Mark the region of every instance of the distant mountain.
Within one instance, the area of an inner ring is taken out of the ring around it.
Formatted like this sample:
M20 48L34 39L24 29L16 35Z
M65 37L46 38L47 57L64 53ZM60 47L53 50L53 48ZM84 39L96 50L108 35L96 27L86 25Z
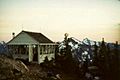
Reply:
M1 42L0 43L0 55L3 54L7 54L8 52L8 48L7 44L3 41Z
M96 42L97 47L98 46L102 45L101 44L101 42L88 39L89 38L86 38L81 41L73 37L70 37L69 40L69 42L68 42L70 46L74 49L76 49L83 46L94 46ZM111 50L112 48L113 50L115 43L109 43L105 42L105 44L109 46ZM65 48L65 45L63 40L62 43L61 41L59 47L61 48ZM120 44L118 47L120 48Z
M95 45L95 43L96 42L96 46L97 44L99 47L100 43L101 42L99 42L91 40L87 38L86 38L81 41L73 37L70 37L72 38L68 38L70 39L75 43L79 44L80 45L89 45L91 46Z
M98 45L99 47L100 43L100 42L96 42L96 41L90 40L87 38L83 39L83 41L81 41L73 37L69 38L68 46L69 45L70 45L72 49L73 50L83 47L91 46L95 45L95 43L95 41L97 46ZM61 49L65 48L65 44L64 41L62 41L59 46L59 49Z
M91 39L86 38L81 41L73 37L72 37L68 39L68 45L72 46L71 47L72 54L75 59L77 59L77 61L84 61L86 57L86 54L91 61L92 59L92 58L94 55L93 56L94 52L93 53L95 42L97 43L95 44L99 47L101 43L101 42L90 40ZM65 47L65 43L63 40L59 45L59 52L62 48L63 50L66 46ZM114 45L116 44L112 43L105 43L106 45L110 47L110 49L114 49L115 48ZM120 50L120 45L118 46L119 48Z
M75 60L80 62L85 60L85 59L87 55L90 60L92 59L92 57L93 52L91 47L92 46L95 44L95 41L90 40L87 38L83 39L83 41L81 41L73 37L72 37L68 39L68 45L71 46L72 55ZM65 43L66 42L62 41L59 46L59 51L65 48L66 46L65 47Z

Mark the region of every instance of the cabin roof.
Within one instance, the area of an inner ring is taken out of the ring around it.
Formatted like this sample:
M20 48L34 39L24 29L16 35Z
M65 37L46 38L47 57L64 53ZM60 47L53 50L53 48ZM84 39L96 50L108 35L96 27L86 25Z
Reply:
M40 43L53 43L53 41L52 41L45 36L41 33L33 32L25 31L21 31L26 33L33 38Z
M22 31L7 43L9 45L39 44L39 43L43 43L46 44L46 43L55 43L49 39L41 33L38 33L39 32ZM25 33L25 34L24 33ZM23 36L24 35L24 36Z

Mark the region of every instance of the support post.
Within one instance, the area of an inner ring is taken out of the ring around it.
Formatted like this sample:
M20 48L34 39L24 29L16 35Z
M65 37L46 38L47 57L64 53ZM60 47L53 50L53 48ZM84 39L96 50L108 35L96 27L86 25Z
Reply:
M33 45L29 44L29 62L33 61L33 51L32 46Z
M45 44L45 49L44 50L46 51L44 51L46 55L47 51L47 46Z
M47 45L47 52L49 55L50 52L49 45Z
M49 45L49 55L51 52L51 45Z
M53 51L54 49L53 53L55 54L55 47L57 46L53 45Z
M40 65L40 45L38 45L38 62Z
M42 54L40 55L43 55L44 51L43 50L44 48L42 44Z

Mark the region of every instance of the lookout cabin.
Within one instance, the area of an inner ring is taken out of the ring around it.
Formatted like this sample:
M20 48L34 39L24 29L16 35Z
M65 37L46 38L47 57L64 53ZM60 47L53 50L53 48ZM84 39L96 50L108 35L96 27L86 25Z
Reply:
M55 58L55 51L56 43L55 43L49 39L41 33L33 32L26 31L22 31L17 35L15 37L15 34L13 34L13 39L10 40L7 44L9 48L9 51L12 52L13 58L16 59L21 59L28 60L30 62L38 62L39 64L43 62L44 62L45 57L47 57L49 61L50 60L53 58Z

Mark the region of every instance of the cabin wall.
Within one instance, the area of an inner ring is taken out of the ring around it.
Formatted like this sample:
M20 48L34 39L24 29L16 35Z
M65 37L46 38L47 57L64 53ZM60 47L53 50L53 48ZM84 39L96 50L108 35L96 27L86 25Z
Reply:
M28 57L29 49L27 45L10 45L8 46L10 54L12 54L13 58L16 59L21 59L28 60Z
M39 63L45 62L44 61L46 56L47 58L48 56L48 60L52 60L52 58L55 58L55 54L53 53L49 54L43 54L39 56L39 61L40 59Z
M39 50L38 55L38 62L39 64L43 62L44 62L45 58L46 57L47 57L49 61L53 59L54 57L55 59L55 45L54 44L52 45L40 45L38 48L38 52Z
M28 54L13 54L13 58L15 59L19 59L28 60L29 56L28 58Z

